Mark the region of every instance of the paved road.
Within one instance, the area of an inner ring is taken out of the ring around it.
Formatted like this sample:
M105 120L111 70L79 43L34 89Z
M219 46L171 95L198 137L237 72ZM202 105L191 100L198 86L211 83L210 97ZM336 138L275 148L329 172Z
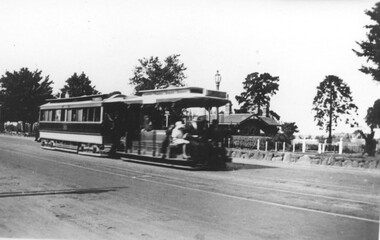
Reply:
M41 150L38 144L29 139L5 136L0 136L0 238L58 238L81 239L356 239L379 239L379 200L380 176L379 172L353 171L330 169L292 168L277 166L231 164L229 171L214 172L206 171L191 171L140 164L127 161L90 157L54 151Z

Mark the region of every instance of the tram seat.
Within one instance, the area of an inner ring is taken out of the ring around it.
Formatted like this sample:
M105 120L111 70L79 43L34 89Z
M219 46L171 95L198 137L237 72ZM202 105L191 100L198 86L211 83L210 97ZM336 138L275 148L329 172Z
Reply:
M164 130L153 130L151 131L142 131L141 134L141 153L144 154L151 154L157 156L159 156L161 152L162 144L166 137L166 131Z

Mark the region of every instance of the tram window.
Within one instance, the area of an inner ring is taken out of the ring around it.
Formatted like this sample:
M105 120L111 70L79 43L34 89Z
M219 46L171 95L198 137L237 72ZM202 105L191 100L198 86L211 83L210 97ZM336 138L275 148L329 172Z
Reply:
M47 120L48 121L52 121L52 110L49 110L48 113L46 121Z
M52 113L50 121L56 121L56 110L53 110L51 111Z
M65 117L66 113L65 115L66 111L67 110L62 109L64 110L61 110L61 116L60 121L63 121L61 122L65 121Z
M95 122L99 122L100 120L100 108L98 107L96 108L95 109Z
M89 108L88 121L92 122L93 120L94 122L94 108Z
M88 108L84 108L83 110L83 114L82 117L83 115L82 120L84 121L88 121Z
M77 121L77 109L72 109L71 112L71 117L72 115L71 120L72 121Z
M69 109L67 111L66 121L70 122L72 118L72 111L73 110Z
M42 110L41 112L40 119L42 121L46 121L46 117L47 111L46 110Z
M83 120L83 109L77 109L77 120L78 122L82 122Z
M61 119L61 111L63 110L58 109L60 110L56 110L55 119L54 121L60 121Z

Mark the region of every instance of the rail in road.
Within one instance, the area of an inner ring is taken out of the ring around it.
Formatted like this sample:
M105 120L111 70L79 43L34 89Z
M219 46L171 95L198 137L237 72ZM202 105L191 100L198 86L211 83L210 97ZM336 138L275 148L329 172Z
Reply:
M230 171L219 172L201 171L189 171L131 163L127 161L90 157L58 152L40 150L37 144L31 144L27 147L17 147L17 151L9 147L26 144L21 141L14 142L10 141L8 145L0 144L0 151L9 154L17 154L25 159L31 159L42 164L55 164L59 169L59 166L81 169L85 172L95 172L123 179L176 189L202 194L213 198L230 199L241 204L252 204L261 205L263 209L267 206L303 213L302 212L318 216L333 217L334 221L351 221L361 224L379 225L379 175L369 175L350 173L328 173L318 170L307 172L297 169L285 169L261 166L232 166ZM12 195L33 194L33 192L2 192L0 196ZM70 194L70 191L75 193L76 189L65 189L57 194ZM103 189L117 189L119 186L110 186ZM49 191L44 194L55 194Z
M378 208L380 197L370 192L374 190L372 187L354 186L345 186L328 183L318 183L308 180L300 181L285 179L262 177L255 177L248 180L237 181L220 174L215 174L201 171L194 173L187 172L185 180L181 175L173 176L166 174L152 173L147 173L142 170L136 170L128 169L122 166L118 167L110 166L107 161L114 161L109 159L98 160L96 165L91 163L91 158L84 162L55 160L50 158L42 157L38 155L33 155L41 161L48 161L63 165L66 165L123 177L132 178L140 181L151 182L157 184L169 185L173 187L182 188L193 191L199 191L211 194L248 201L272 205L280 207L313 212L320 214L324 214L370 222L379 223ZM211 174L213 175L212 179L208 179L206 183L198 177L207 178ZM24 157L30 157L32 153L24 153ZM0 150L11 152L14 150L4 149Z

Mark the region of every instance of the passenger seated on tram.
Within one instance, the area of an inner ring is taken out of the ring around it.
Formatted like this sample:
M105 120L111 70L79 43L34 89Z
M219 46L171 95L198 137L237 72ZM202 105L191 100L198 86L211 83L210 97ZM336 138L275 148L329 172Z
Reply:
M187 124L185 131L187 134L186 138L189 142L188 147L189 145L189 151L191 156L193 160L200 163L202 162L206 162L209 154L209 147L207 141L207 121L200 117L196 117L198 118L194 118L191 124Z
M185 125L181 122L183 121L177 121L175 124L174 130L173 128L171 135L172 137L172 142L176 144L185 144L190 142L186 140L184 138L184 131Z
M184 138L185 134L184 133L184 128L185 126L182 121L177 121L173 130L172 131L171 135L172 139L172 143L181 146L182 144L182 153L184 158L188 158L187 154L186 153L186 144L189 144L189 141L185 139Z
M151 120L150 119L148 115L144 115L144 121L143 126L144 126L142 130L143 131L151 131L153 129L153 125Z
M222 142L223 138L223 133L221 129L219 128L218 124L218 120L214 119L211 124L208 130L208 138L217 143Z

